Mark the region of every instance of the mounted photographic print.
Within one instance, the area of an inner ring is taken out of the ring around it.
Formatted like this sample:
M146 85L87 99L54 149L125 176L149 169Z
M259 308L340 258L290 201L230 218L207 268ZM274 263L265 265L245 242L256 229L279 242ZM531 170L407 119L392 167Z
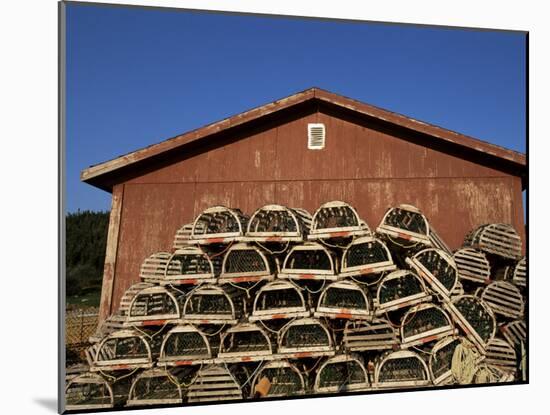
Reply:
M374 393L528 382L528 295L526 201L528 170L526 152L526 32L337 20L71 2L60 2L63 153L65 223L62 310L63 316L60 412L82 412Z

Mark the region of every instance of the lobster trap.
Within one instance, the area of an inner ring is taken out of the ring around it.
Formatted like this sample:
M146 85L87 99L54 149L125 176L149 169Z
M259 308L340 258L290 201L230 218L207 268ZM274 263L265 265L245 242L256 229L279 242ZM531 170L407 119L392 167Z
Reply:
M441 296L445 299L449 298L454 288L458 281L458 271L455 263L452 257L444 251L439 249L429 248L416 253L412 258L407 258L406 261L418 274L426 280L432 290Z
M220 284L232 283L237 284L262 281L269 281L274 279L276 271L276 265L274 260L269 253L257 247L243 243L239 243L230 247L223 260L222 269L219 279Z
M278 278L302 280L336 280L338 277L338 264L336 255L319 243L310 242L300 245L294 246L285 257L281 271Z
M319 207L313 216L311 227L308 237L309 240L319 240L337 238L345 238L349 237L370 235L371 232L367 224L361 220L357 212L353 207L346 203L341 201L332 201L326 203Z
M505 340L495 337L488 344L486 348L486 357L484 361L486 364L500 368L511 373L515 373L519 365L518 364L516 352L510 343Z
M218 244L231 242L242 239L246 231L247 223L249 218L242 212L238 209L234 209L221 206L215 206L205 210L194 220L192 231L188 241L190 243L197 244Z
M494 315L490 308L486 305L484 301L472 295L463 295L443 304L444 308L455 322L464 332L469 340L477 347L481 354L485 354L485 348L488 343L494 336L496 329L496 323Z
M378 388L401 388L425 386L429 385L431 381L428 367L425 361L416 353L406 350L400 350L387 353L381 356L376 363L374 373L374 380L373 387Z
M397 270L383 277L378 286L375 304L375 315L381 315L393 311L431 300L431 295L429 295L422 279L413 272L405 270Z
M135 379L131 386L126 406L133 406L158 405L177 404L182 403L182 391L176 379L167 371L162 369L154 368L140 373Z
M490 264L484 252L473 248L463 248L458 250L453 254L453 258L457 267L459 278L477 283L486 283L490 281L491 273L491 269Z
M243 399L243 394L240 385L234 372L224 365L208 365L199 370L193 383L188 388L187 397L189 403L200 402L234 400L239 400Z
M513 382L515 378L513 373L506 371L499 367L487 364L481 364L478 368L474 376L473 383L478 384L485 384L500 383Z
M253 379L252 397L260 390L259 384L263 379L267 379L269 386L267 393L259 395L263 397L285 397L297 395L301 395L305 393L305 383L304 378L299 370L293 365L287 361L272 361L263 366Z
M198 324L236 324L238 320L244 312L245 305L243 299L243 291L229 286L222 288L215 285L207 284L198 287L188 294L183 309L182 320Z
M265 331L255 324L248 323L244 323L230 328L222 335L218 357L218 359L226 363L262 361L267 359L273 356L273 351L271 341Z
M452 370L452 366L453 356L458 345L462 344L460 336L449 336L439 340L434 346L431 351L429 361L430 376L434 385L446 385L455 383L455 381Z
M154 253L145 259L140 268L140 279L147 283L158 283L164 280L165 275L167 266L172 254L165 252L158 252Z
M300 317L306 317L310 315L310 311L307 309L304 297L300 289L295 285L288 281L281 281L277 280L263 286L257 293L254 300L252 313L249 317L249 321L284 319Z
M466 237L463 246L476 248L484 252L498 256L506 259L519 260L522 256L522 244L521 239L514 228L510 224L495 223L491 224L486 224L479 227L470 232Z
M317 373L314 385L314 393L338 393L350 391L364 391L369 389L370 385L366 368L359 358L344 354L336 356L330 358L322 364Z
M357 284L351 281L341 281L332 283L324 289L319 298L316 310L314 314L315 317L326 317L336 319L369 319L372 315L372 308L370 299L367 292Z
M159 281L161 285L198 285L204 283L216 283L216 277L219 273L221 268L221 257L216 257L210 258L206 252L199 247L193 246L189 246L175 251L170 257L166 266L166 271L163 279Z
M382 219L376 231L378 234L383 235L391 241L398 240L408 244L412 247L419 243L425 246L432 246L429 236L430 230L428 221L418 208L411 205L403 204L396 207L389 208ZM402 245L399 241L397 244Z
M367 275L380 273L386 271L392 271L396 269L390 252L386 245L380 240L369 236L365 236L353 240L349 246L345 249L342 260L340 275L342 277Z
M93 345L87 350L87 356L91 371L101 371L130 370L140 368L151 368L153 365L153 360L151 347L144 335L134 330L120 330L109 335L100 342Z
M521 320L517 320L503 325L499 327L500 330L505 339L511 344L515 346L526 342L527 334L525 321Z
M73 378L69 381L65 389L65 410L94 410L112 408L114 405L114 397L112 387L104 378L97 374L93 373L84 373Z
M161 347L158 362L158 366L183 366L201 364L212 363L213 353L208 337L203 331L192 325L186 325L182 326L176 326L169 331L164 337Z
M121 312L123 317L125 317L124 327L141 326L158 326L179 321L180 315L180 304L178 298L181 294L166 287L156 286L140 289L135 295L133 287L125 293L123 300L126 304L127 299L131 297L127 309Z
M425 303L427 304L420 304L408 310L404 316L401 325L400 330L403 348L407 348L416 345L428 343L453 334L456 332L453 324L447 313L437 306L433 304Z
M280 205L266 205L254 212L248 223L245 240L259 242L299 242L305 240L310 229L312 218L310 214L305 209L290 208Z
M303 318L291 322L283 328L279 340L279 348L278 350L280 354L291 355L290 357L299 358L334 355L333 339L328 329L319 320L312 318Z
M514 319L518 319L523 315L524 309L524 303L523 298L518 288L514 285L505 281L496 281L487 286L482 292L481 297L493 312L493 313Z
M503 280L511 282L516 285L520 287L526 287L527 282L526 263L526 257L523 258L512 265L508 265L500 268L496 270L495 275L495 280Z
M390 322L384 319L375 319L371 321L355 320L348 320L345 325L343 337L343 345L346 350L360 352L374 350L374 351L398 348L400 341L397 331Z

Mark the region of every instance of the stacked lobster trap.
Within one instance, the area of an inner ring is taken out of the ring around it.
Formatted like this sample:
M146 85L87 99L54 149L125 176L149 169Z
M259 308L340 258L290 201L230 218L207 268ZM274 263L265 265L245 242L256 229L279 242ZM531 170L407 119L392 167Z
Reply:
M422 212L414 206L402 204L388 209L374 232L351 205L338 200L323 204L313 215L304 210L272 204L263 206L249 216L238 209L216 206L202 211L192 223L184 224L175 234L172 250L152 253L140 264L140 281L129 287L121 299L119 309L99 326L86 353L89 369L68 375L66 389L67 410L86 410L130 406L166 405L316 394L348 393L393 388L406 388L525 380L527 331L525 322L527 271L518 234L507 224L484 224L467 234L462 248L452 252Z

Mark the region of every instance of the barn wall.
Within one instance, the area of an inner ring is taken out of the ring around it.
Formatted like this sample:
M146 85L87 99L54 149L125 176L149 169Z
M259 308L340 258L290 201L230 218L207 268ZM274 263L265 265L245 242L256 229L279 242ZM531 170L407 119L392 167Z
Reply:
M451 248L459 248L467 231L481 224L491 222L511 222L523 237L524 233L520 178L460 158L436 149L428 141L422 145L398 138L385 132L320 113L313 113L302 118L258 131L241 139L189 158L184 155L173 163L127 181L124 185L120 217L115 273L110 310L114 312L125 289L139 280L139 267L143 260L153 252L170 251L175 233L183 224L191 222L206 207L220 204L239 208L249 214L264 204L275 203L304 208L313 213L318 206L329 200L343 200L352 204L372 229L376 228L387 208L402 203L412 204L420 208ZM324 122L327 129L326 149L319 151L307 150L307 122Z

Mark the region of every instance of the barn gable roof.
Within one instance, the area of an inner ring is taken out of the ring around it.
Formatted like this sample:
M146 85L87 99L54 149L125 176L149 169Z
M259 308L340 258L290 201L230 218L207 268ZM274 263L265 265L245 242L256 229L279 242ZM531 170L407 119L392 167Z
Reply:
M81 171L81 180L104 190L111 191L114 183L123 181L124 172L134 169L143 168L157 160L175 151L182 151L186 147L200 142L208 137L214 136L233 129L242 128L275 115L309 103L317 103L338 111L347 113L423 136L436 141L442 146L453 147L464 151L465 158L472 158L479 164L494 164L504 171L522 178L525 184L527 170L525 154L508 149L402 115L367 104L315 87L273 102L188 132L102 163L90 167Z

